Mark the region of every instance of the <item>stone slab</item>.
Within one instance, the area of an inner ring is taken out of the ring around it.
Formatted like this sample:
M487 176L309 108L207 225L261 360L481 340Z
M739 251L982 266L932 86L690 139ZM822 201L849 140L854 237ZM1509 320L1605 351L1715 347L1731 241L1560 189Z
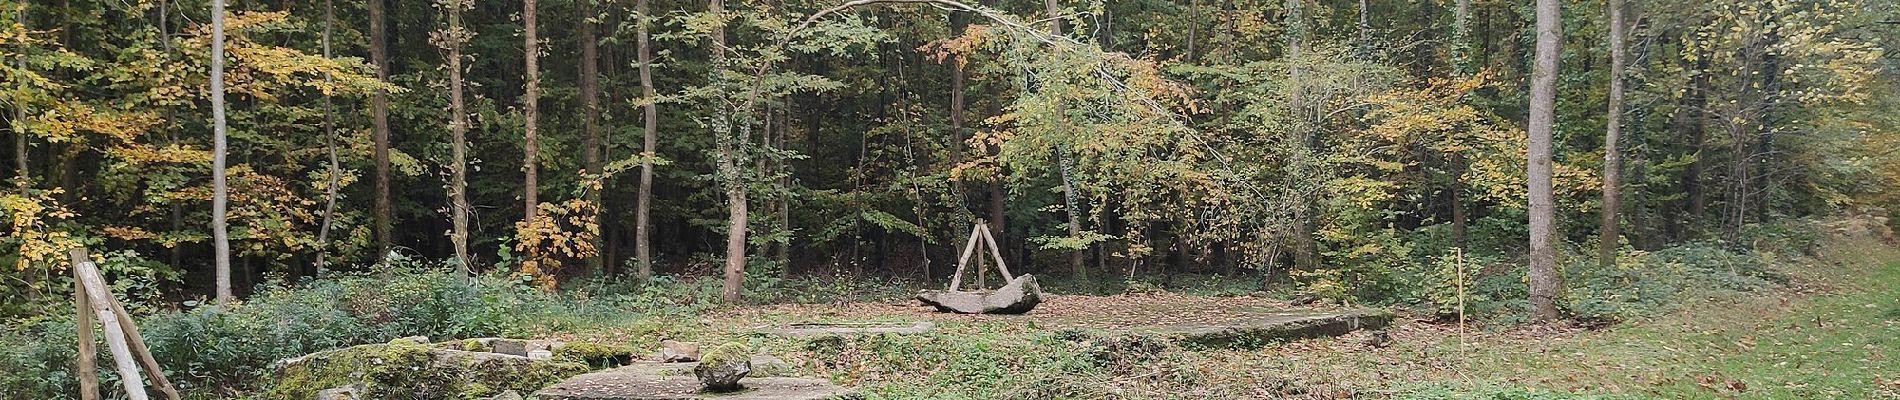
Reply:
M1182 324L1137 328L1136 331L1172 337L1182 343L1207 347L1253 348L1276 342L1338 336L1362 329L1376 330L1388 326L1394 317L1390 312L1372 309L1357 309L1342 311L1305 311L1272 313L1250 318L1213 324Z
M965 314L1022 314L1033 310L1041 301L1041 290L1034 275L1023 275L1011 280L1004 286L992 292L975 292L928 290L918 293L917 300L942 312L951 312Z
M699 393L700 383L692 375L691 369L698 363L673 363L642 362L624 367L580 375L536 392L535 397L546 400L813 400L858 398L855 393L824 380L786 377L749 377L739 381L747 389L733 393ZM775 358L757 356L752 359L756 368L768 363L785 364Z
M824 335L883 334L922 334L934 330L935 324L927 320L917 322L897 323L804 323L781 326L764 326L754 329L760 333L789 337L800 337Z

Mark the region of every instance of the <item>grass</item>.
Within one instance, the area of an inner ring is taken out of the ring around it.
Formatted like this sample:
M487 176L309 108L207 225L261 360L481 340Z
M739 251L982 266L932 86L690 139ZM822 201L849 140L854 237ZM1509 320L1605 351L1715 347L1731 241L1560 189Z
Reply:
M1473 362L1471 374L1485 379L1565 391L1587 391L1636 394L1676 399L1761 398L1813 399L1826 398L1900 398L1900 323L1891 310L1900 309L1900 258L1859 256L1855 254L1892 254L1880 248L1838 248L1835 255L1802 265L1796 272L1806 276L1798 284L1766 293L1714 293L1702 296L1673 313L1603 331L1562 335L1546 340L1523 338L1480 348L1470 356L1497 362Z
M1595 331L1565 324L1524 326L1500 331L1460 330L1453 326L1409 322L1390 330L1397 343L1388 349L1364 346L1364 333L1334 339L1291 342L1254 350L1198 350L1128 346L1103 338L1071 337L1048 326L1036 327L1015 319L939 318L939 333L914 337L885 336L846 340L839 348L813 352L799 344L754 337L753 341L804 363L808 372L864 388L874 398L1211 398L1592 399L1829 399L1900 398L1900 286L1900 252L1880 244L1842 244L1821 255L1776 266L1792 278L1788 285L1747 292L1713 289L1683 292L1669 311ZM709 333L740 322L894 320L889 313L780 307L751 309L700 322Z
M1779 264L1776 270L1791 277L1789 284L1745 292L1716 288L1681 292L1669 310L1595 331L1566 324L1520 326L1496 332L1406 321L1389 331L1396 343L1387 349L1364 346L1365 334L1279 344L1255 350L1195 350L1080 335L1060 329L1063 314L1100 314L1099 310L1038 309L1046 318L948 316L904 311L907 301L769 306L724 309L632 330L613 328L575 334L600 341L643 342L659 335L705 342L742 341L790 360L805 373L860 388L875 399L970 398L1157 398L1180 399L1277 398L1516 399L1849 399L1900 398L1900 251L1880 244L1836 244L1820 256ZM936 320L938 332L911 336L860 336L822 344L746 333L755 325L818 321L831 322L907 321ZM1233 304L1246 299L1160 294L1187 303ZM1122 295L1089 302L1127 301L1135 309L1157 298ZM1194 308L1172 318L1191 319L1211 311Z
M1436 382L1411 388L1405 397L1432 398L1544 398L1535 396L1562 394L1612 394L1637 398L1700 399L1757 398L1784 399L1833 399L1900 398L1900 322L1900 261L1890 249L1868 246L1834 248L1831 254L1795 267L1796 283L1773 291L1748 293L1722 292L1701 293L1675 311L1601 331L1551 330L1478 335L1459 343L1458 336L1435 332L1420 338L1430 340L1411 349L1414 355L1441 359L1448 368L1403 368L1435 378Z
M1367 333L1270 345L1251 350L1197 350L1127 335L1106 335L1091 329L1220 320L1283 305L1279 300L1247 296L1224 297L1148 291L1108 296L1054 296L1028 316L968 316L937 314L918 307L897 289L865 290L866 285L777 282L784 297L833 301L741 307L715 306L716 281L679 281L629 288L607 285L575 288L558 295L499 287L473 293L436 275L411 274L395 281L368 276L306 285L252 298L240 312L170 314L148 320L148 339L175 357L181 374L205 373L195 389L208 398L243 392L250 371L270 360L361 339L424 333L445 338L486 335L556 338L655 350L662 339L741 344L784 358L802 373L858 388L873 399L1052 398L1096 399L1371 398L1426 399L1579 399L1900 398L1900 252L1881 243L1835 242L1819 256L1784 260L1772 267L1787 282L1746 290L1711 284L1678 293L1671 287L1667 309L1595 331L1566 324L1516 326L1501 330L1466 329L1399 318L1390 347L1367 347ZM936 321L937 331L921 335L874 335L824 339L786 338L753 333L754 327L805 322L899 322ZM55 376L68 355L25 352L0 366L40 366L48 374L35 381L0 378L0 393L65 393L70 380ZM227 338L208 347L190 339ZM276 339L251 344L234 338Z

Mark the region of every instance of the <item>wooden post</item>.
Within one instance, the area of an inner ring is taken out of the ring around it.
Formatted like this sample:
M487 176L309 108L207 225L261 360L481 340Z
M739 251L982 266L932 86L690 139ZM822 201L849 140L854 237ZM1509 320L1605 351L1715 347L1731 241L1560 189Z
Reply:
M992 258L1005 281L1014 280L1014 276L1008 269L1000 253L1000 247L996 240L990 232L986 221L979 219L974 225L957 264L957 269L948 288L951 291L959 291L961 287L961 280L978 246L983 246ZM977 277L979 289L987 288L983 281L985 276L982 257L977 255L978 266L975 271Z
M957 269L947 289L951 291L960 290L961 280L966 270L967 264L980 239L979 233L976 227L973 227L957 265ZM979 220L978 224L982 224L981 220Z
M79 274L77 267L72 269L74 279L74 297L77 325L78 353L76 358L77 375L80 382L80 396L82 400L100 400L98 376L96 364L96 341L93 334L94 321L89 299Z
M999 270L1002 274L1006 281L1014 281L1014 276L1008 269L1000 254L1000 250L995 238L991 234L986 223L979 223L978 226L981 230L982 235L990 253L994 259Z
M127 334L127 341L142 368L152 380L155 387L169 400L181 400L181 395L168 379L145 343L141 332L129 314L118 301L109 298L108 300L117 318Z
M97 317L106 334L106 340L128 398L132 400L149 400L126 338L127 336L119 320L113 312L108 299L111 298L106 286L95 265L88 259L84 250L76 248L68 251L73 267L88 298L102 300L90 302L89 307Z

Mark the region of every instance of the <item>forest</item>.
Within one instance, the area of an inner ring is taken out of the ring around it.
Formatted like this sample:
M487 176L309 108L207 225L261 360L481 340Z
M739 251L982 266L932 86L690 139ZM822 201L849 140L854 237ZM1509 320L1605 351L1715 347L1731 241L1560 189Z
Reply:
M1352 0L0 0L0 92L12 189L0 194L0 360L0 399L188 399L427 399L866 398L870 399L1375 398L1425 399L1900 398L1900 150L1900 1ZM626 393L591 393L589 387L626 381Z

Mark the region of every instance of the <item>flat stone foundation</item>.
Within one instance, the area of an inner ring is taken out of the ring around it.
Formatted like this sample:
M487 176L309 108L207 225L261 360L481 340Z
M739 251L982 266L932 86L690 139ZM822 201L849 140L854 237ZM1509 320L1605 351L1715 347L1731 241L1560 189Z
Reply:
M927 321L903 323L804 323L781 326L763 326L754 330L760 333L789 337L799 337L823 335L884 334L918 334L930 332L935 328L935 324Z
M1333 312L1317 312L1311 311L1270 313L1254 317L1216 323L1186 323L1171 325L1131 328L1130 332L1152 334L1169 338L1185 345L1212 348L1257 348L1268 344L1293 340L1340 336L1361 329L1373 330L1382 329L1391 323L1393 315L1382 310L1362 309Z
M741 380L744 390L732 393L700 393L700 382L692 376L691 370L698 363L673 363L639 362L625 367L579 375L536 392L536 398L547 400L696 400L707 399L730 400L800 400L855 399L859 397L853 392L824 380L787 377L749 377ZM784 363L775 359L754 357L754 364Z

